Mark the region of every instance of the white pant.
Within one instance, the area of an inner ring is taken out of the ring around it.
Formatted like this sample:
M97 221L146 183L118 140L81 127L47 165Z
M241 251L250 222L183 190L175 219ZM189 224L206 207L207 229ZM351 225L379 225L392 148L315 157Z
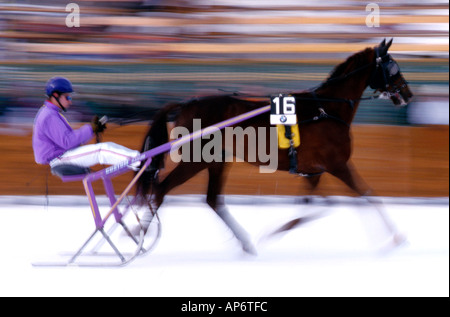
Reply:
M67 164L75 165L85 167L89 167L97 164L114 165L133 158L141 154L139 151L129 149L125 147L112 142L102 142L104 143L91 144L78 147L67 151L63 154L50 162L50 166L53 167L58 165ZM141 162L133 163L133 167L138 167Z

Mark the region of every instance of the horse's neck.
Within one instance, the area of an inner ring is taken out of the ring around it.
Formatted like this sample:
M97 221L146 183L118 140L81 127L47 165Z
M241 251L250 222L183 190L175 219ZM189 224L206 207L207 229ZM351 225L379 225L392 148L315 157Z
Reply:
M357 110L361 97L368 86L368 82L371 72L369 71L362 71L362 72L349 77L344 80L335 82L322 88L320 88L315 92L318 98L342 100L346 100L349 102L341 101L343 102L326 103L335 105L332 110L340 115L341 118L350 124Z

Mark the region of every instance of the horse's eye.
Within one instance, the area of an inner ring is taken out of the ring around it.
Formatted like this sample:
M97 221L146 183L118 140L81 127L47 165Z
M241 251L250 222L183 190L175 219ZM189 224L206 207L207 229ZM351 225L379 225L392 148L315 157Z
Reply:
M389 74L392 76L396 75L399 71L399 67L397 63L391 63L389 66L388 71L389 69Z

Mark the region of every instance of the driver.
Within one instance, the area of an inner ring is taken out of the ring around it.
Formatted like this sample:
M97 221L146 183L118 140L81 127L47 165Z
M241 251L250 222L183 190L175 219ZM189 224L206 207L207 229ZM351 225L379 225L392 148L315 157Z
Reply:
M98 164L114 165L133 158L141 154L139 151L129 149L125 147L111 142L107 142L84 145L88 142L97 134L102 132L106 129L106 125L95 116L90 123L84 125L77 129L72 128L62 113L67 111L70 107L72 103L72 94L74 91L71 82L67 79L63 77L53 77L46 84L46 92L47 98L35 117L33 130L32 143L36 163L41 164L47 164L53 167L65 164L74 165L82 167L89 167ZM141 162L134 162L130 169L137 170Z

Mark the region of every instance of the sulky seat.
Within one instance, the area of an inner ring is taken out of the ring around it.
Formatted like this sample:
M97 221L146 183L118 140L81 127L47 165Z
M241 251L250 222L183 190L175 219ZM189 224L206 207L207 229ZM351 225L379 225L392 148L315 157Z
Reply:
M71 181L78 180L84 178L84 176L90 173L91 172L90 168L86 167L83 167L75 165L63 164L65 165L58 165L51 168L51 172L52 174L57 176L66 181Z

